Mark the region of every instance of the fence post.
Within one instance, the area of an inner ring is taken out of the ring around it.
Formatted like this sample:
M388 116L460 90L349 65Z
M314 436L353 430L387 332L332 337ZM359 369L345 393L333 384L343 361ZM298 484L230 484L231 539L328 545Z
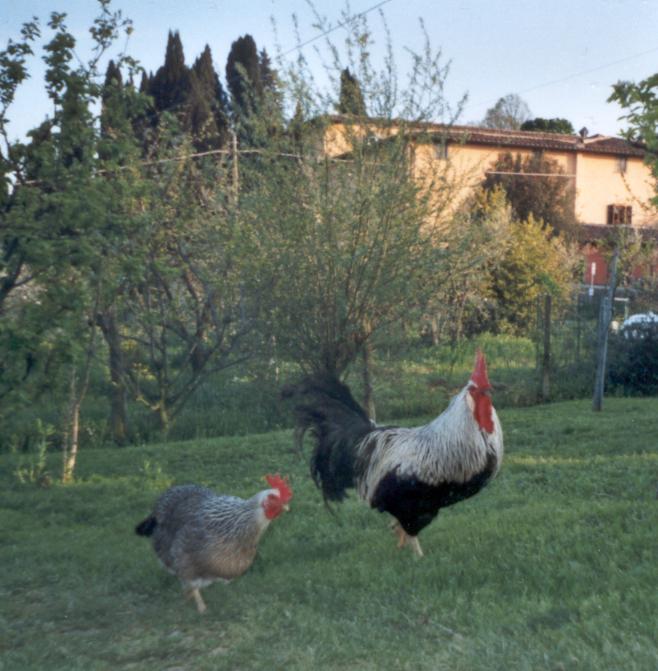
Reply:
M552 298L551 294L546 294L544 298L543 343L542 370L542 376L541 395L544 402L548 401L550 396L550 378L551 356L551 320Z
M239 159L237 135L234 129L231 132L231 145L232 167L232 190L234 205L237 205L239 196Z
M610 273L609 284L601 304L599 319L597 342L597 359L593 398L593 411L602 411L602 409L605 381L609 328L611 320L616 280L618 256L620 247L616 246L612 257Z

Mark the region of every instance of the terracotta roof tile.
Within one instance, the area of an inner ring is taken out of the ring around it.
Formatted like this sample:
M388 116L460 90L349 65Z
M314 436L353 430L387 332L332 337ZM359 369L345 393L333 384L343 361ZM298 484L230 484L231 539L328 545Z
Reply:
M443 140L493 146L502 149L524 149L590 153L643 158L646 150L640 143L632 143L622 138L597 134L583 138L579 135L568 135L553 133L530 131L491 129L474 126L448 125L431 123L414 123L392 120L372 119L368 122L390 126L403 123L415 129L412 134L420 140L435 141ZM361 123L356 117L334 115L329 117L330 121L336 123Z
M473 144L494 146L503 149L532 149L603 154L625 156L644 157L645 151L640 145L628 142L622 138L600 135L582 138L578 135L568 135L553 133L491 129L465 126L453 126L449 127L437 127L433 130L427 129L424 133L451 140Z

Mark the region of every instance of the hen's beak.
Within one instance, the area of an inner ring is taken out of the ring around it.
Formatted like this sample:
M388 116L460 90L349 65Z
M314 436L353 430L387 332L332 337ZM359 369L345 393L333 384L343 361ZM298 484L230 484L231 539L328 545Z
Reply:
M284 510L282 511L289 512L290 510L290 508L288 504L284 504L282 509Z

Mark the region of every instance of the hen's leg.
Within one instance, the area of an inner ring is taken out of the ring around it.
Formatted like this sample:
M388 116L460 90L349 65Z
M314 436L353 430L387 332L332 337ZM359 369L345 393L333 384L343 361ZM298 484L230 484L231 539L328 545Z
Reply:
M206 611L207 607L204 601L198 588L193 588L186 591L186 597L194 599L198 612L202 614Z

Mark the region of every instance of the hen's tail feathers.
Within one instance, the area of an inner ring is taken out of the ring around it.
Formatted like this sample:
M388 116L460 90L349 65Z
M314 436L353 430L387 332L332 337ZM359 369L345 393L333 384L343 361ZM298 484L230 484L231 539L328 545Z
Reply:
M151 515L138 524L135 528L135 534L143 536L148 537L152 535L157 525L157 521L155 516Z
M346 489L354 485L357 467L355 460L355 447L374 427L366 412L354 399L348 387L331 375L316 375L305 378L300 384L287 387L282 393L283 397L293 399L295 404L293 408L297 426L295 436L300 448L305 433L309 431L315 443L310 464L311 474L315 483L321 490L326 501L340 501L346 496Z

